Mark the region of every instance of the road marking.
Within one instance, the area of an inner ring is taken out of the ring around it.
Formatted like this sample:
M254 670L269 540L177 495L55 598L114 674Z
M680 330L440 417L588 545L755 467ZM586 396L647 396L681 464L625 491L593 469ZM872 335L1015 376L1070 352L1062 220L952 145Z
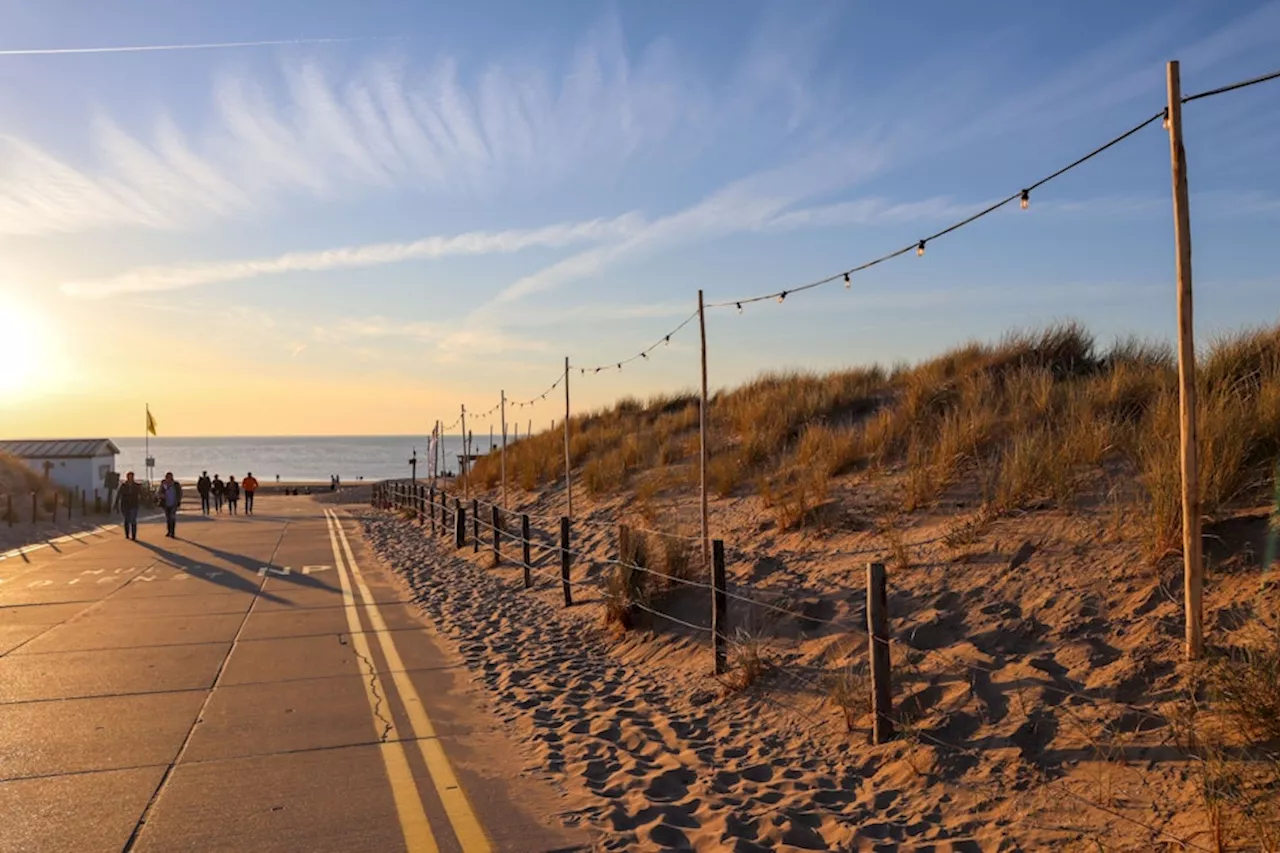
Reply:
M492 848L448 759L422 702L405 668L391 633L388 629L358 566L345 533L335 511L326 510L341 540L347 563L364 604L372 629L379 641L397 690L400 695L421 753L430 773L439 798L464 853L488 853Z
M301 570L304 575L309 575L316 572L331 570L333 567L329 565L304 565Z
M362 679L375 729L382 735L382 726L386 727L380 749L408 852L437 853L438 849L404 750L392 719L390 707L386 707L386 717L380 719L378 715L379 696L388 696L374 667L366 635L361 626L350 583L343 568L338 542L334 530L336 523L326 515L329 536L341 584L343 600L351 641L363 675Z

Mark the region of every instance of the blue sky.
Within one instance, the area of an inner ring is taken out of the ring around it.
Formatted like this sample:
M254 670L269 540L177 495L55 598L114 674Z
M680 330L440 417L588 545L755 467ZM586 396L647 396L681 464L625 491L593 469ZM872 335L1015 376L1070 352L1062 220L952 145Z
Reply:
M0 54L0 295L40 325L48 373L0 432L59 432L72 411L94 432L124 431L145 399L182 434L253 432L230 412L251 410L262 432L417 432L467 406L488 409L501 387L519 399L550 385L565 355L582 366L620 360L654 341L693 310L698 287L714 302L774 290L824 276L908 243L1033 182L1162 107L1166 59L1180 59L1188 93L1280 68L1280 3L748 3L99 2L5 2ZM1157 124L1035 194L1026 213L1015 206L841 286L708 316L712 385L731 385L761 371L918 359L962 341L1073 317L1106 339L1125 333L1168 338L1175 325L1168 139ZM1185 113L1201 340L1244 324L1275 322L1280 298L1271 246L1280 216L1280 82L1190 104ZM575 409L697 384L696 326L661 351L620 373L576 378ZM2 55L4 50L305 40L339 41L147 52ZM534 410L538 423L557 415L550 405Z

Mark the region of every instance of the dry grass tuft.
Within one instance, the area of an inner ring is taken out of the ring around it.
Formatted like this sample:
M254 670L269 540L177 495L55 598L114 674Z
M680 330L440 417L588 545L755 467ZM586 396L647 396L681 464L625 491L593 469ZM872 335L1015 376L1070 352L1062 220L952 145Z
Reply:
M830 699L841 712L847 731L852 732L861 718L870 708L869 675L865 664L856 666L851 663L830 678L827 685Z
M732 691L744 691L760 680L764 673L766 665L761 638L742 629L738 629L728 649L727 660L729 671L724 679L725 685Z

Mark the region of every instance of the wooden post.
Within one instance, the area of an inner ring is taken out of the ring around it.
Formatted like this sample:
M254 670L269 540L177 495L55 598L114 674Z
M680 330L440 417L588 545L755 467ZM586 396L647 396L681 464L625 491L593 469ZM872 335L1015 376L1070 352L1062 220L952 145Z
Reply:
M1171 61L1167 65L1168 115L1171 153L1174 220L1176 248L1179 389L1180 393L1180 443L1182 486L1182 517L1185 615L1185 655L1188 660L1199 659L1203 649L1202 614L1203 565L1202 558L1201 507L1198 477L1198 446L1196 416L1196 397L1191 238L1186 154L1183 142L1179 62Z
M618 528L618 562L626 564L631 564L631 530L628 525L619 523Z
M13 505L13 497L11 493L7 497L7 519L9 527L13 527L15 522L15 517Z
M566 516L560 519L561 576L565 608L572 606L572 599L570 579L570 571L571 555L569 550L570 544L570 518Z
M492 535L493 561L494 566L498 566L501 562L500 539L500 525L501 521L499 507L494 504L491 508Z
M724 549L723 540L717 539L712 542L712 584L713 588L712 605L712 625L714 664L714 672L718 675L724 673L727 667L727 594Z
M888 629L886 580L884 564L872 562L867 565L867 611L869 646L869 654L871 662L871 693L873 717L873 744L880 744L892 739L894 735L892 716L892 693L890 675L890 655Z
M469 442L467 438L465 405L462 405L460 418L463 441L462 458L460 469L463 482L463 500L469 498L469 479L468 475L469 463Z
M51 522L55 524L57 523L59 504L59 491L55 488L53 491L53 500L51 516Z
M505 390L501 390L501 425L502 439L500 464L501 474L501 503L504 508L508 507L506 457L507 441L506 403Z
M94 511L95 515L99 515L102 513L101 502L101 497L98 489L95 487L94 494Z
M565 463L565 481L566 513L567 517L572 518L572 490L570 440L570 387L569 376L570 366L569 359L566 355L564 364L565 408L564 431Z
M434 486L430 486L428 493L428 509L432 535L435 535L437 531L437 511L436 490Z
M700 508L701 530L701 551L704 570L709 567L708 496L707 491L708 443L707 429L708 407L707 354L705 316L703 292L700 288L698 292L698 309L701 343L701 392L699 412L700 446Z
M82 488L81 491L81 511L82 517L87 516L87 490Z
M472 524L472 533L473 553L478 553L480 546L479 512L478 499L473 498L471 502Z
M35 524L38 520L38 493L34 491L31 494L32 502L32 523Z
M530 518L528 514L521 514L523 581L525 589L529 589L532 585L531 580L531 567Z
M460 549L464 547L465 543L465 512L461 500L454 498L454 505L455 537L455 548Z

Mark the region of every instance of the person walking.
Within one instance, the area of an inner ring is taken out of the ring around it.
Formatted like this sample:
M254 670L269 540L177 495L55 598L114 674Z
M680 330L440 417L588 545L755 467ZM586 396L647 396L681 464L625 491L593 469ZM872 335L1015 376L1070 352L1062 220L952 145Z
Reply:
M229 475L225 488L225 492L229 514L233 516L237 514L237 507L240 494L240 484L235 481L234 475Z
M182 496L182 487L174 478L172 472L167 472L158 490L159 502L163 509L165 515L167 528L166 536L170 538L176 538L176 517L181 504Z
M215 474L211 484L211 491L216 513L221 514L226 488L226 484L220 479L220 475Z
M254 499L255 493L258 487L258 482L251 472L248 472L246 476L242 482L242 486L245 497L245 515L253 515Z
M201 476L197 482L197 489L201 499L201 503L202 513L207 516L210 512L212 483L206 471L203 471Z
M114 503L116 508L122 513L123 519L124 532L127 539L136 540L137 536L137 520L140 506L142 490L140 484L135 481L134 472L127 472L125 483L122 483L117 491Z

